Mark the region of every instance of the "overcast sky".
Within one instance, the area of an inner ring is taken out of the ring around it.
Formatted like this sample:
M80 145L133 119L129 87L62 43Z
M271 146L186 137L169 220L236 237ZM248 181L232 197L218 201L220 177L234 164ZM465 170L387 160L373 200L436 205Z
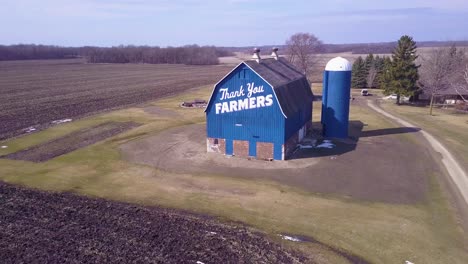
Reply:
M328 0L324 1L292 0L132 0L0 0L0 44L34 43L73 46L91 45L108 46L123 44L173 46L192 44L226 46L249 46L275 44L283 44L288 37L297 32L308 32L314 34L326 43L349 43L394 41L404 34L412 35L416 41L437 40L445 41L468 40L468 0L393 0L389 1L367 0Z

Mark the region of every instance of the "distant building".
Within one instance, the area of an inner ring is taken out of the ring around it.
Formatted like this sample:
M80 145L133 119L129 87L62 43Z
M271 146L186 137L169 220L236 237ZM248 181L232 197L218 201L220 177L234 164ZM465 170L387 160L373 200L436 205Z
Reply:
M298 142L302 140L311 124L313 95L309 84L305 76L283 58L279 58L275 48L271 58L261 59L257 48L252 60L242 62L216 84L206 109L207 131L207 151L243 157L251 157L259 159L267 159L284 160L294 151Z
M436 95L435 93L434 99L434 103L437 104L454 105L458 103L462 103L464 102L463 97L468 99L468 91L466 90L461 89L457 91L454 87L449 87L449 88L442 90L438 91ZM429 103L431 99L431 94L430 94L425 91L423 91L423 92L419 97L418 99L422 101L427 101L425 102Z

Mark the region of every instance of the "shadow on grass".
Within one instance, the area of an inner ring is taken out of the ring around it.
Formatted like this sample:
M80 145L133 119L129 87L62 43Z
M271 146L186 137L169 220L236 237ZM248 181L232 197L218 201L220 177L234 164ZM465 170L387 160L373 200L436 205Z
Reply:
M372 130L366 131L362 131L359 137L368 137L381 136L395 134L400 134L417 132L421 130L420 128L412 127L400 127L396 128L391 128Z
M363 128L368 125L358 120L351 120L349 123L348 131L349 139L330 139L334 146L330 148L324 147L319 147L298 149L289 159L299 159L315 157L334 156L341 155L355 150L358 144L360 138L394 135L399 134L412 133L420 131L420 128L412 127L406 127L388 128L363 131ZM313 122L312 127L312 138L317 139L317 146L327 140L322 137L322 127L320 122Z

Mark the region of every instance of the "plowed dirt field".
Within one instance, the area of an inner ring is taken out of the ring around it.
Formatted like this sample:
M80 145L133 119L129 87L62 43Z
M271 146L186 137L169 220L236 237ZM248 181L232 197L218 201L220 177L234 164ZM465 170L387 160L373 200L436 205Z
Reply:
M144 102L179 93L186 90L208 84L214 83L221 78L229 71L230 67L221 65L214 66L159 65L137 64L86 64L82 59L71 60L13 61L0 62L0 140L24 133L32 126L36 131L51 125L51 121L69 118L75 118L98 112Z
M3 263L212 263L304 263L308 260L299 253L286 250L263 235L240 225L219 222L212 218L183 212L155 207L147 207L83 197L67 193L63 194L26 189L0 182L0 258Z

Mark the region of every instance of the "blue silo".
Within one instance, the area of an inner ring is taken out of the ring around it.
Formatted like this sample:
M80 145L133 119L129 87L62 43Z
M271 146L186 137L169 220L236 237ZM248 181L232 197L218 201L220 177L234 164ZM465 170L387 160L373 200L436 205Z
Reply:
M349 61L341 57L337 57L329 61L326 66L324 73L323 80L322 114L321 119L323 127L323 136L331 138L348 138L349 111L350 103L351 75L352 66Z

